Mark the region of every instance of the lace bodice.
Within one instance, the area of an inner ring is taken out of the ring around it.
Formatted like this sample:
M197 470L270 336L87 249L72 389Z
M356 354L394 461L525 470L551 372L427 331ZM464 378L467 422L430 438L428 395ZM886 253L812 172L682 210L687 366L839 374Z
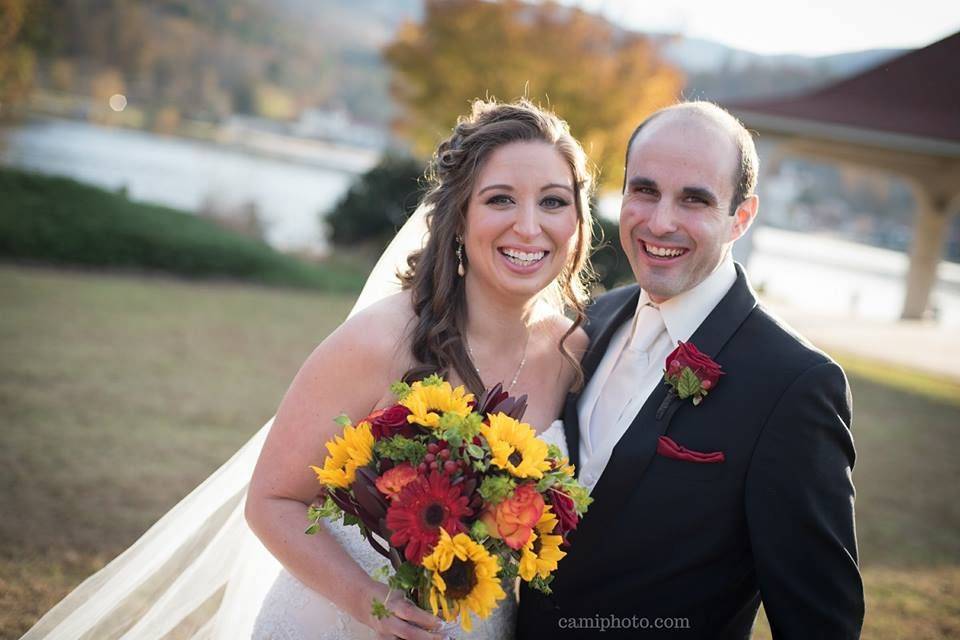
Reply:
M372 640L377 637L371 629L359 623L320 595L301 583L289 572L282 570L265 598L254 628L253 637L257 640ZM508 597L491 616L484 620L474 619L474 630L468 634L457 627L453 636L473 640L505 640L513 638L517 605L515 597L516 590L508 590ZM355 561L369 574L389 563L368 545L357 527L326 522L325 526ZM539 436L567 452L562 422L557 420Z

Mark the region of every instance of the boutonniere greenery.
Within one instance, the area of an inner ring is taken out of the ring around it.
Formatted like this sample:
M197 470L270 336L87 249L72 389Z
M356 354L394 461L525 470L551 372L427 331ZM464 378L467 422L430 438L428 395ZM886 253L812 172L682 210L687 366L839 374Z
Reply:
M725 374L716 362L701 352L691 343L679 342L675 350L665 360L664 382L670 386L675 396L683 400L691 397L693 405L698 406L707 394L716 387L720 377Z

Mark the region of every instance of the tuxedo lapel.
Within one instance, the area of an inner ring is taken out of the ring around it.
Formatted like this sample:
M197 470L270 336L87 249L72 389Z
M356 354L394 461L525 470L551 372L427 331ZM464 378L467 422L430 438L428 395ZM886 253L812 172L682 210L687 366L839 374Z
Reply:
M568 393L566 397L563 413L563 422L568 452L568 456L570 461L574 467L576 476L579 476L580 471L579 456L579 419L577 407L577 401L580 394L572 393Z
M683 402L672 395L668 396L669 387L662 383L651 393L626 432L614 448L610 459L592 493L595 501L587 517L597 522L610 522L601 514L606 513L612 516L620 501L629 494L630 487L638 482L654 457L659 437L666 433L673 418ZM741 268L737 265L737 279L732 287L695 332L689 341L705 354L714 359L758 303Z
M619 327L635 312L641 289L637 286L621 305L605 318L596 320L597 326L591 336L589 348L581 363L584 375L584 388L596 372L614 334ZM578 404L581 394L571 393L567 395L563 413L564 427L570 460L579 476L580 468L579 454L580 446L580 432Z
M640 287L635 287L634 291L611 313L605 318L598 320L598 326L591 336L589 349L583 359L582 364L586 383L592 378L604 356L614 333L627 319L635 313L640 294Z
M721 300L691 337L689 341L693 343L703 353L711 358L715 359L723 347L757 305L757 299L748 282L740 264L736 264L737 278L730 290Z

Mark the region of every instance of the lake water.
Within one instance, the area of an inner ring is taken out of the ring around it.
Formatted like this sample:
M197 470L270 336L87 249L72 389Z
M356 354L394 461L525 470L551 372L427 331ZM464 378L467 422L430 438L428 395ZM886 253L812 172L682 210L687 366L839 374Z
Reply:
M327 211L346 190L355 174L348 171L335 170L255 155L209 143L63 120L39 120L15 129L5 130L0 148L0 162L45 173L62 175L110 189L126 188L131 199L166 205L195 212L207 203L226 212L253 203L266 228L268 242L279 248L321 250L326 246L318 215ZM350 154L348 166L356 167L355 154Z
M318 214L327 211L345 191L356 174L355 155L341 165L352 167L349 172L258 156L212 144L68 121L44 120L5 132L5 147L0 150L0 162L52 174L63 175L111 189L126 188L131 198L195 211L211 200L228 209L252 202L267 226L268 240L278 248L320 250L326 247ZM843 315L875 320L895 320L899 315L905 293L904 281L908 263L906 254L823 236L759 227L756 231L748 268L755 285L762 286L771 297L825 315ZM942 326L960 327L960 264L943 262L940 266L939 280L932 294ZM335 150L328 166L338 166Z
M766 294L795 306L826 315L838 315L876 320L894 320L899 317L906 292L905 282L909 261L907 254L886 249L864 245L821 235L759 227L754 234L754 246L747 268L755 286L762 286ZM960 328L960 264L944 261L939 265L938 280L931 294L931 305L936 308L940 325Z

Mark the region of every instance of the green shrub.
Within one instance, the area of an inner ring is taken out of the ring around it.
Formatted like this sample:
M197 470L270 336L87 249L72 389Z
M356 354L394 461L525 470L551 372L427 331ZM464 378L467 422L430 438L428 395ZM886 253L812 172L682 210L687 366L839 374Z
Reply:
M635 279L629 263L620 243L618 223L602 217L594 205L594 239L595 247L591 258L591 262L600 283L607 290L620 286L633 283Z
M362 275L318 266L281 253L261 242L224 229L207 219L166 207L132 202L123 195L62 178L45 176L6 168L0 170L0 259L83 266L161 271L189 277L224 277L245 279L264 283L333 290L355 290L362 282Z
M385 246L411 213L415 210L423 191L421 180L426 166L412 157L387 154L376 166L355 181L329 214L322 217L330 230L330 237L333 244L343 246L366 244Z

